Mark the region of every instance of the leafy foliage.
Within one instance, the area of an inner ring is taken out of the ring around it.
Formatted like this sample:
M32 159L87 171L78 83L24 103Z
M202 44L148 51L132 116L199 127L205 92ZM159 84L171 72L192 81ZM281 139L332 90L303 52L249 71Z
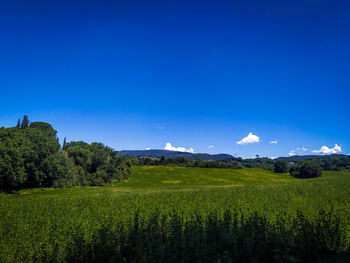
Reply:
M25 129L29 127L29 120L27 115L24 115L21 125L21 129Z
M192 161L183 156L180 155L175 158L167 158L162 155L160 159L158 158L152 158L148 157L136 159L137 158L131 158L134 162L135 165L168 166L192 167L213 168L226 168L241 169L245 167L248 168L262 168L268 170L273 170L274 166L274 160L267 158L244 159L240 158L230 158L219 161L209 160L211 161L204 161L198 156L196 160Z
M47 136L51 136L55 137L57 133L57 131L53 129L51 125L49 123L41 122L31 122L29 126L31 128L39 129L40 130L46 134Z
M321 168L316 162L306 160L301 162L296 166L296 168L291 171L292 175L298 178L309 178L320 177L322 173Z
M0 128L0 190L9 191L25 188L46 187L69 187L79 185L101 185L124 180L130 177L130 163L127 162L124 157L118 157L116 152L100 143L71 142L66 144L63 150L60 150L60 146L56 137L57 131L53 129L50 124L42 122L33 122L29 124L29 119L25 115L20 128Z
M277 159L281 159L286 160L290 162L298 163L302 161L307 160L313 161L319 164L323 170L349 170L350 168L350 157L349 155L337 154L333 154L329 155L306 155L302 156L282 157Z
M277 160L274 165L274 172L277 173L287 173L288 171L288 166L286 161L282 160Z
M37 129L27 128L28 129L6 128L0 128L0 189L8 190L17 189L23 187L38 187L43 186L45 176L41 168L41 164L45 159L59 150L59 145L56 138L47 136L41 131Z
M44 173L46 177L44 181L43 186L48 187L70 187L75 186L80 184L77 169L74 164L72 159L67 157L63 152L57 152L44 160L42 164L42 168Z

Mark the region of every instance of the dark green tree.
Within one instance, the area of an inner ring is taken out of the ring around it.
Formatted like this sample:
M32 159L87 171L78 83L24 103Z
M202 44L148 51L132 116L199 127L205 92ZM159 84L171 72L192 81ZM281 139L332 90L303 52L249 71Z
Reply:
M274 165L274 172L277 173L287 173L288 171L288 166L286 161L284 160L277 160Z
M68 143L66 143L66 149L72 147L77 146L81 146L79 147L85 148L89 146L89 144L83 141L72 141Z
M45 176L42 174L41 165L44 159L58 151L59 145L55 138L48 136L41 131L36 129L0 128L0 188L10 190L17 189L23 187L37 187L41 186Z
M66 145L66 137L64 137L64 139L62 149L65 150L67 146Z
M0 190L11 190L18 189L27 179L27 174L24 166L25 162L23 154L23 150L32 147L19 132L14 131L15 128L0 128Z
M194 161L193 166L196 167L202 167L203 165L203 160L199 157Z
M161 165L165 165L166 163L166 158L162 155L159 161L160 166Z
M175 158L175 163L179 165L184 165L189 161L182 155L180 155Z
M45 176L44 181L43 179L42 185L48 187L72 187L80 184L77 170L72 159L64 155L63 152L58 152L53 155L51 155L45 159L42 163L42 170Z
M90 173L92 161L92 153L87 149L77 145L69 148L67 148L68 156L73 159L74 162L76 166L78 166L82 167L85 173L86 174Z
M16 128L20 128L21 126L21 121L19 117L18 122Z
M295 177L300 178L311 178L320 177L322 173L321 168L316 162L308 160L306 160L301 162L297 165L296 173L295 171L294 175Z
M21 126L21 129L25 129L29 127L29 120L27 115L24 115Z
M29 126L31 128L39 129L40 130L46 134L47 136L51 136L55 137L57 133L58 132L54 129L52 127L49 123L41 122L31 122Z
M106 163L107 159L110 154L111 153L109 148L104 146L102 143L97 143L95 142L90 145L86 148L92 153L91 160L91 168L90 172L93 173L97 171L102 165Z

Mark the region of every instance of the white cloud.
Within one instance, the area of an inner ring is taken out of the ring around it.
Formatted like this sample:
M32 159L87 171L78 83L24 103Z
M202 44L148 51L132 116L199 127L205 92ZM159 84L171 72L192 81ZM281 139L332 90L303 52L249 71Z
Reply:
M296 154L296 150L293 150L289 152L288 155L291 156L295 156Z
M151 148L146 148L146 150L151 150Z
M321 150L315 150L311 151L314 153L329 154L334 154L339 152L343 152L342 151L341 147L337 144L334 144L336 145L332 148L328 148L327 146L323 146L319 149Z
M299 147L295 149L290 151L288 154L290 156L301 155L305 153L303 152L310 150L304 147Z
M212 149L216 146L208 146L208 149Z
M244 145L254 143L258 143L260 140L258 136L254 135L250 132L247 137L244 138L239 141L236 142L236 144L240 145Z
M270 144L277 144L279 142L276 140L272 141L270 141Z
M194 149L192 148L190 148L186 149L185 147L175 147L171 145L172 144L168 142L168 144L167 142L164 148L166 150L172 151L176 151L185 152L194 153Z

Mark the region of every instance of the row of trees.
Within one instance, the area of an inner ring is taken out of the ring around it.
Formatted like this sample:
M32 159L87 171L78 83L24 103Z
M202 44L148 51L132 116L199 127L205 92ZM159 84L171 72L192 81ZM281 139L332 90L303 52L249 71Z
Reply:
M42 122L34 122L30 123L27 116L24 116L23 121L19 120L16 127L6 128L0 128L0 190L4 190L9 191L23 188L46 187L70 187L78 185L101 185L128 179L130 175L131 162L122 157L117 156L117 152L105 146L101 143L70 142L61 147L56 136L57 132L50 124Z
M157 165L166 166L179 166L190 167L213 168L231 168L235 169L250 168L260 168L268 170L273 170L274 166L274 161L268 158L245 159L241 158L231 158L220 161L204 161L199 157L193 161L188 159L183 156L179 156L175 158L167 158L163 156L160 158L149 158L149 157L137 159L132 157L133 164L138 165L146 165L159 166Z
M136 165L140 165L163 166L175 166L190 167L213 168L233 168L240 169L244 167L239 163L237 162L208 161L204 161L199 157L194 161L189 160L183 156L179 156L175 158L167 158L163 156L162 155L160 159L153 158L153 159L148 157L140 159L132 158L132 163Z
M332 154L330 155L314 155L300 156L296 156L285 158L279 158L281 159L290 162L298 163L304 160L310 160L316 162L322 169L323 170L350 170L350 155L338 154Z
M289 172L292 176L300 178L308 178L317 177L321 176L321 168L316 162L308 160L303 161L298 163L299 164L288 165L287 161L283 160L272 160L267 158L245 159L239 158L223 160L224 161L204 161L200 158L198 158L194 161L190 161L183 156L179 156L176 158L166 158L163 156L159 159L153 158L147 158L139 159L133 158L129 160L135 165L148 165L175 166L191 167L212 168L231 168L235 169L250 168L261 168L270 170L274 170L275 173L287 173Z
M314 161L319 164L322 168L324 170L349 170L350 168L350 156L338 155L336 156L332 156L326 159L315 159Z

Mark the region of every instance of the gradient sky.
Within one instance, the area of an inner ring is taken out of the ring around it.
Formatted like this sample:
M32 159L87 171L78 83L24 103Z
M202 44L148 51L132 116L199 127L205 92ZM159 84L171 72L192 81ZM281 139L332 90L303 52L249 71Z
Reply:
M226 153L244 157L259 155L272 157L293 154L309 154L323 146L333 148L337 143L345 154L350 154L350 108L350 1L325 1L165 1L23 1L11 0L0 3L0 126L13 126L23 114L29 115L30 121L49 121L58 132L59 137L69 140L100 141L115 149L129 149L164 148L167 141L176 147L193 148L195 152ZM259 137L259 143L236 144L250 133Z

